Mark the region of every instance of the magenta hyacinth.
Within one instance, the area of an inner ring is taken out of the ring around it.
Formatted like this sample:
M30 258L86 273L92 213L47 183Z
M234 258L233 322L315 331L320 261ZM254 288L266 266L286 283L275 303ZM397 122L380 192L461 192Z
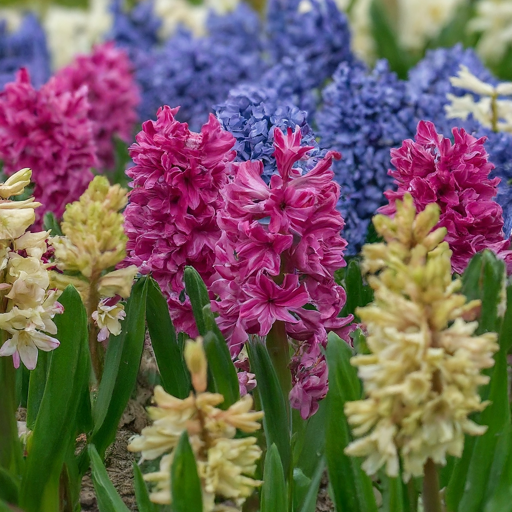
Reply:
M0 93L0 158L3 162L5 174L10 175L24 167L32 168L35 185L34 193L35 199L44 205L35 212L39 221L44 211L53 211L58 217L62 214L67 203L77 200L85 190L92 177L91 168L96 165L95 147L91 122L88 117L89 107L86 87L72 92L61 91L54 77L37 91L32 85L28 71L22 68L17 75L16 81L6 85L4 91Z
M122 49L116 47L112 41L95 46L91 54L78 56L73 63L62 69L56 75L58 84L62 91L78 91L83 85L87 86L90 105L89 116L93 124L94 137L97 145L98 167L100 171L106 169L113 169L115 165L115 153L114 136L127 143L132 141L134 128L138 120L137 109L140 102L139 90L135 81L132 65L126 52Z
M177 330L194 337L197 333L189 301L182 296L184 288L183 277L185 266L194 266L208 286L214 274L215 248L221 235L216 219L217 210L224 204L219 190L227 183L230 162L234 160L236 152L232 151L235 140L231 134L222 130L216 118L212 114L199 133L191 132L187 124L178 122L174 117L178 110L165 106L158 111L157 120L145 122L129 152L135 164L126 172L133 180L133 189L130 195L130 202L125 211L125 229L129 240L127 244L128 262L137 265L143 274L151 273L167 297L171 316Z
M391 216L395 213L395 200L401 200L406 193L411 193L417 209L421 212L428 203L437 203L441 209L440 220L437 227L446 227L448 235L445 239L453 252L452 261L453 270L458 273L462 273L473 255L485 249L491 249L501 258L505 260L509 275L512 271L512 253L509 249L510 241L503 236L503 214L501 206L492 199L496 196L499 178L489 179L489 173L494 169L494 165L488 161L488 155L484 147L485 137L477 139L461 129L453 128L454 142L438 134L432 122L419 121L415 140L405 140L400 148L391 151L391 162L397 170L390 170L389 174L394 177L398 189L394 191L388 190L385 194L390 203L378 211Z
M211 284L210 289L218 298L211 306L218 314L219 326L227 338L232 355L236 355L250 335L267 336L276 320L283 322L288 335L293 341L296 354L293 360L293 387L290 397L292 405L300 410L302 417L307 418L316 412L319 400L327 393L327 368L319 347L326 344L328 331L334 331L347 339L353 317L338 318L345 301L345 291L334 282L333 273L346 264L342 254L347 242L340 235L344 220L335 208L339 197L339 187L332 179L331 163L333 158L341 158L338 153L330 152L307 174L293 167L312 147L301 147L301 133L298 129L293 133L290 128L285 135L277 128L274 134L275 156L279 173L272 176L268 186L261 177L264 169L261 161L249 161L238 164L234 169L234 175L222 192L226 202L217 215L222 234L216 248L217 257L215 267L220 277Z

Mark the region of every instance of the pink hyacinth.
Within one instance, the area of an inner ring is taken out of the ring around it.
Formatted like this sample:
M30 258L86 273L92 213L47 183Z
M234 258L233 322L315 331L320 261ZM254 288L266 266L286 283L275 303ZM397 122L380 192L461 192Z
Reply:
M115 165L115 155L114 136L127 143L132 141L133 131L138 119L136 109L140 101L139 91L134 76L132 65L126 52L122 49L116 47L112 41L95 46L91 54L78 56L70 65L60 70L56 75L57 82L60 90L73 92L79 90L86 85L88 89L88 96L91 108L89 114L93 124L94 137L96 142L99 170L113 169Z
M61 91L54 77L38 91L31 84L28 71L22 68L17 75L16 81L6 85L4 91L0 93L0 158L3 162L5 174L10 175L24 167L31 167L35 184L34 194L35 199L44 205L35 212L39 221L45 211L53 211L58 217L62 214L67 203L77 200L85 190L92 177L91 168L96 164L95 147L91 123L88 117L89 105L87 98L87 89L84 87L72 92Z
M437 203L442 210L438 227L446 227L447 233L446 240L453 252L452 261L453 271L462 274L473 255L485 249L490 249L507 262L508 273L512 272L512 253L509 249L510 240L504 239L502 207L492 199L497 195L498 178L489 179L489 174L495 166L488 161L488 155L484 147L485 138L476 139L461 129L453 128L454 143L437 132L432 122L419 121L415 141L409 140L404 141L401 148L391 150L392 162L396 169L388 171L395 179L398 189L384 192L390 203L378 211L391 216L395 213L395 200L402 199L406 192L412 195L417 209L421 211L430 203Z
M229 167L236 155L232 150L235 140L231 134L222 130L216 119L212 114L200 133L190 132L187 124L176 121L175 116L178 110L165 106L157 112L157 121L146 121L129 151L135 165L126 172L133 180L130 202L125 211L125 229L129 240L127 244L128 262L137 265L143 273L152 273L168 300L171 316L177 329L195 337L197 333L189 301L183 297L183 273L186 265L194 266L208 286L214 276L215 248L221 235L216 219L217 210L224 204L219 190L227 183Z
M286 136L277 128L274 134L275 156L279 174L273 175L268 186L262 179L263 163L254 161L241 163L234 170L234 176L222 191L226 202L217 215L222 234L216 247L216 269L220 277L211 283L210 290L218 297L211 307L219 314L218 325L228 339L232 355L236 355L250 335L266 336L276 321L283 322L296 350L293 375L294 387L290 395L292 405L300 410L303 417L307 418L317 410L317 403L327 392L326 366L319 347L326 344L327 332L331 330L346 338L351 330L352 317L342 318L337 317L345 303L345 291L333 281L334 272L345 265L343 254L346 243L340 233L344 223L335 207L339 197L339 186L334 182L331 167L332 158L340 158L339 153L329 152L307 175L292 167L312 147L301 147L301 132L289 129ZM304 360L302 354L314 354L318 360L313 366Z

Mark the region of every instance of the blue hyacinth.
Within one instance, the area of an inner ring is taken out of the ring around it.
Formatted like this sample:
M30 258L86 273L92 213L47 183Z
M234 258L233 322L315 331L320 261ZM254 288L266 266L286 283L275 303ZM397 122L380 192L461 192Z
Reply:
M224 100L232 87L239 83L258 80L266 67L262 59L259 21L255 12L241 4L234 12L223 16L222 20L213 15L209 22L214 26L224 25L223 31L213 30L209 36L197 38L182 28L161 47L154 49L146 54L144 61L138 64L137 77L142 89L142 99L141 115L142 119L153 118L161 105L182 106L176 118L183 122L188 122L192 130L198 130L206 121L214 105Z
M268 183L271 175L277 171L276 162L272 155L274 151L273 140L273 134L276 127L284 131L288 128L294 129L299 125L303 137L302 144L315 147L310 156L303 164L306 169L313 165L320 153L311 128L307 122L307 113L301 110L291 102L281 98L273 88L265 88L258 85L242 85L231 91L226 102L216 106L216 113L225 130L233 134L236 139L235 148L237 154L236 161L261 160L264 165L264 172L263 177Z
M390 167L390 149L401 145L403 140L409 138L414 134L413 109L408 97L405 83L399 80L395 74L390 72L386 61L378 61L373 71L369 71L361 64L350 65L346 64L340 65L333 77L333 83L326 87L323 94L324 104L317 114L317 119L321 147L338 150L342 153L342 159L334 163L335 178L342 187L342 197L338 205L346 223L344 236L349 243L348 254L357 254L365 240L370 221L376 210L386 202L383 192L393 183L387 172Z
M16 72L22 67L27 68L30 74L32 82L37 88L42 85L49 79L50 73L50 60L47 46L45 33L37 19L33 14L28 14L24 18L17 32L9 33L7 29L7 25L5 21L0 21L0 87L3 88L5 84L14 80Z
M347 19L344 13L340 12L333 0L270 0L268 5L267 22L268 50L275 64L282 62L285 57L295 60L299 59L308 63L310 67L310 77L315 87L320 87L329 79L341 62L352 62L354 58L350 46L351 42L350 31Z

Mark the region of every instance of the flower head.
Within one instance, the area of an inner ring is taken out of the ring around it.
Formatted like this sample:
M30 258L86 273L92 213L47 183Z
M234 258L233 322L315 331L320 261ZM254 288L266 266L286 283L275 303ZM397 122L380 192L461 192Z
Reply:
M495 333L474 334L479 324L463 320L463 315L479 306L479 301L468 302L458 291L462 285L459 279L452 281L450 258L451 252L443 238L447 231L444 227L430 231L438 225L440 210L436 204L430 204L417 215L411 195L406 194L402 201L397 201L395 218L377 215L374 221L376 230L384 238L384 242L363 247L363 268L372 275L367 279L375 294L375 302L357 311L368 332L367 341L371 354L355 356L350 362L357 367L364 386L365 399L346 403L345 411L354 433L358 438L344 450L349 455L366 458L362 466L368 474L374 474L383 466L390 477L399 475L399 457L403 463L404 480L422 475L424 464L430 459L438 464L446 464L446 455L461 457L464 444L464 434L482 435L486 428L468 419L471 413L484 409L487 404L481 401L477 388L490 380L480 372L494 364L493 354L498 348Z
M157 113L157 121L147 121L130 149L135 166L128 170L128 174L133 180L133 190L130 195L130 202L125 211L126 224L128 261L138 266L143 274L151 272L168 299L172 316L178 330L194 334L194 320L188 300L184 303L179 299L184 289L183 274L186 265L194 266L208 285L214 273L215 247L220 237L220 232L216 220L216 212L223 202L220 190L226 184L230 164L236 155L231 150L235 142L232 135L222 130L219 123L212 114L199 133L191 132L186 124L180 123L174 118L179 110L165 107Z
M344 234L349 242L349 254L358 253L365 239L370 220L379 206L384 204L383 190L392 183L387 173L390 161L389 152L391 148L399 144L413 133L411 123L413 111L406 89L406 84L398 79L394 73L390 72L386 61L379 61L371 73L361 63L350 66L345 63L340 65L333 77L333 82L324 89L323 95L324 103L317 115L321 145L342 152L343 158L333 164L336 180L341 186L341 197L339 208L346 222Z
M72 63L58 72L56 78L60 91L78 92L83 86L87 86L88 96L90 106L89 117L92 121L94 138L97 148L98 165L100 170L111 169L115 166L115 157L114 136L127 143L132 140L133 130L138 118L136 109L139 103L139 93L134 77L131 64L125 51L115 47L113 42L108 42L94 47L91 54L78 56Z
M486 248L493 250L500 257L506 260L510 270L512 254L509 250L510 241L504 238L502 208L492 199L496 196L498 179L489 179L489 174L493 168L483 144L485 139L477 139L463 130L453 129L454 143L436 132L434 125L429 122L420 122L415 140L405 140L401 148L392 150L392 163L397 170L389 171L398 188L384 192L390 203L379 210L383 213L390 215L396 212L395 203L397 199L402 199L406 193L410 193L419 212L430 203L438 204L441 212L439 225L447 228L446 240L453 252L452 261L453 270L458 273L462 273L473 255Z
M7 84L4 91L0 93L0 157L3 161L3 170L9 176L22 167L34 168L34 197L43 204L42 211L53 211L58 217L62 214L66 204L78 198L86 188L92 177L91 169L96 162L92 125L88 117L89 107L86 88L71 92L63 92L54 78L38 90L33 87L27 70L22 69L18 74L15 82Z
M176 447L182 433L186 431L195 456L203 494L203 509L207 512L217 511L216 499L235 500L240 506L262 482L252 479L256 469L256 462L261 456L261 449L257 446L255 437L234 438L238 430L247 433L252 433L259 429L263 412L251 412L253 400L251 396L247 395L224 411L216 407L224 401L223 395L206 392L206 359L201 341L193 342L189 340L185 347L185 357L196 393L183 400L178 399L168 394L158 385L155 389L155 399L157 406L149 409L149 415L154 421L153 425L143 429L141 436L135 438L127 448L131 451L142 452L143 458L154 459L163 454L160 464L160 471L145 475L145 480L156 483L156 491L149 496L152 502L164 504L171 504L170 479L170 470L173 458L172 450Z

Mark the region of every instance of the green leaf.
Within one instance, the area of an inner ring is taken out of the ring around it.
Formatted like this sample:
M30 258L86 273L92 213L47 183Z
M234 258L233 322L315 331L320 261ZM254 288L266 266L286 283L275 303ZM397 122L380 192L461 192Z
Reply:
M247 343L248 352L251 366L251 370L255 373L258 384L257 390L261 403L264 412L263 423L267 446L276 445L279 452L285 475L288 475L291 459L290 430L286 404L279 382L277 375L271 361L267 350L263 343L257 341Z
M97 451L95 445L91 444L88 447L88 452L91 463L91 470L93 483L97 498L98 506L100 512L129 512L128 508L124 503L114 487L108 476L107 472Z
M48 365L50 354L42 351L40 351L38 355L38 362L36 368L30 372L29 388L27 408L27 428L31 431L34 427L39 409L43 396L47 377Z
M502 438L507 438L508 448L505 453L504 462L500 472L495 473L491 473L491 475L495 480L493 488L483 509L484 512L503 512L510 509L510 505L512 501L512 452L510 438L512 434L510 429L502 434ZM499 449L503 448L499 442Z
M133 463L134 481L134 486L136 499L138 508L138 512L156 512L157 510L156 505L150 501L149 493L139 466L135 462Z
M183 355L178 344L174 327L170 318L167 302L155 280L150 278L148 284L146 318L149 333L163 386L166 392L178 398L184 399L190 394L190 380L189 373L184 362Z
M202 503L202 493L200 480L198 475L195 457L189 442L187 431L184 431L174 452L174 457L171 469L171 480L172 508L173 512L202 512L203 508Z
M50 231L50 236L63 236L63 233L60 227L58 220L53 212L49 211L45 213L43 218L44 228L46 231Z
M412 63L408 56L400 46L397 37L397 31L392 28L390 22L385 6L381 0L373 0L370 9L370 16L372 23L372 33L379 56L388 60L391 69L397 73L399 77L403 79L407 78L407 72Z
M292 488L293 496L293 500L292 509L294 512L299 510L301 504L302 505L311 486L311 479L304 474L300 468L294 467L293 470L293 484Z
M347 266L343 282L347 298L345 305L339 316L347 316L351 314L355 314L356 308L365 306L373 300L373 290L368 285L364 284L359 262L353 258Z
M124 411L135 385L144 345L145 329L145 314L148 279L144 277L137 281L133 287L131 295L126 307L126 317L121 335L110 338L105 361L105 369L98 393L98 399L93 414L95 425L92 441L100 455L104 456L105 450L114 441L117 430L117 426Z
M87 316L79 294L73 286L68 286L59 299L64 308L64 313L55 317L58 332L56 336L60 342L60 346L51 353L46 384L31 439L31 447L26 463L26 469L20 490L20 506L27 512L44 512L42 502L51 504L53 499L49 494L49 489L56 490L58 499L58 481L67 449L74 442L77 431L76 419L79 400L76 399L88 385L89 373Z
M383 505L382 512L404 512L404 491L402 482L400 478L391 478L383 474L381 479L381 483L383 488Z
M300 507L300 512L315 512L320 484L323 473L325 469L325 459L322 458L319 463L314 473L307 493L301 508Z
M288 510L287 501L287 491L282 464L278 449L275 444L272 444L266 455L264 468L263 483L261 491L260 512L270 512L281 511L285 512Z
M0 499L12 504L16 504L18 502L19 488L19 483L15 477L6 471L4 468L0 467Z
M194 316L199 334L203 336L207 333L207 329L203 311L204 306L209 305L210 303L207 289L198 272L193 267L187 266L184 272L184 279L186 291L190 299Z
M0 512L13 512L13 510L6 502L1 499L0 500Z
M215 392L224 395L224 402L220 405L226 409L240 399L239 388L239 384L236 369L231 359L228 347L224 339L220 339L214 332L207 332L204 337L204 347L208 362L208 366L213 380Z
M350 363L352 352L349 346L335 334L330 332L327 348L327 358L329 370L329 391L326 398L327 406L326 455L330 482L332 486L335 505L338 512L377 512L377 507L371 481L367 475L362 471L359 459L345 455L344 450L352 440L350 430L345 416L344 409L345 402L357 400L361 398L361 386L355 369Z

